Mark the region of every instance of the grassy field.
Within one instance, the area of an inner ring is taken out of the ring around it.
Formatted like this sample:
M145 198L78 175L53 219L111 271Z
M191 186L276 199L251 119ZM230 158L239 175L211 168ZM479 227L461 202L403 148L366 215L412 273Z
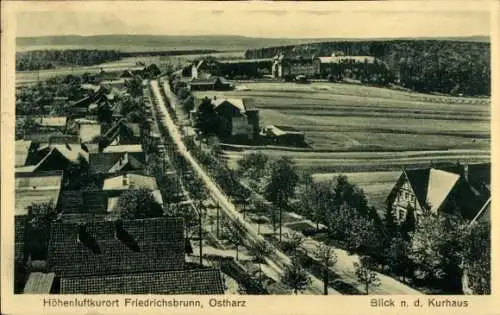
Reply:
M311 84L303 85L291 83L241 83L249 90L224 92L195 92L195 97L211 96L243 98L247 104L260 109L261 125L275 124L291 126L305 132L306 139L312 148L301 150L285 150L266 148L258 148L273 156L287 155L293 157L300 168L307 168L317 172L347 172L382 170L395 170L405 166L426 165L431 161L454 162L458 160L466 162L477 162L488 161L490 157L490 110L489 99L439 96L355 85L316 82ZM240 151L226 151L226 157L230 166L234 167L237 161L243 154L256 148Z

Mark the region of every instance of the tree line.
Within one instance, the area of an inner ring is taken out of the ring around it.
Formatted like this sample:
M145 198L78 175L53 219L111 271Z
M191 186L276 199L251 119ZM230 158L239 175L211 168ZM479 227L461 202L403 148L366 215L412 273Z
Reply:
M114 50L96 50L75 49L71 50L36 50L16 53L16 71L24 71L48 69L65 66L90 66L106 62L120 60L121 58L121 52Z
M306 57L319 56L329 56L333 52L341 51L346 55L362 56L367 55L375 57L384 62L394 75L394 82L411 89L421 92L434 92L457 95L490 95L490 74L491 70L490 59L490 44L482 42L471 42L444 40L393 40L389 41L360 41L352 42L346 41L317 43L264 48L247 50L244 57L251 59L258 58L271 58L279 53L294 55L298 54Z

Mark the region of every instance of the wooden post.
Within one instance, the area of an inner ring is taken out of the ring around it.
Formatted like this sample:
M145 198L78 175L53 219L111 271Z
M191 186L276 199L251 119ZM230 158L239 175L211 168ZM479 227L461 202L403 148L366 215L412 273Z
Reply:
M198 210L199 218L199 249L200 261L200 265L203 265L203 254L202 249L203 245L202 228L202 217L201 206Z

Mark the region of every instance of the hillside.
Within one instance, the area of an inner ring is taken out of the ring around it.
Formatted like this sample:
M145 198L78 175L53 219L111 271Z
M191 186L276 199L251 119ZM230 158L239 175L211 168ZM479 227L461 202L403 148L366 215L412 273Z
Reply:
M195 50L204 49L224 51L242 51L249 49L261 48L275 46L281 46L330 41L350 41L352 42L363 41L363 39L345 38L323 38L311 39L289 38L262 38L239 36L213 35L211 36L178 36L146 35L107 35L85 36L68 35L63 36L21 37L17 38L16 47L16 51L22 51L46 49L90 49L119 50L123 52L161 51L180 50ZM472 36L474 37L454 38L446 38L442 40L453 40L479 42L489 42L489 38L484 36ZM371 40L382 41L387 39L373 39Z
M97 36L54 36L32 37L23 37L17 38L16 45L17 51L21 51L47 49L92 49L119 50L124 52L151 51L188 50L198 50L203 49L223 51L242 51L253 48L260 48L278 45L287 45L316 42L321 40L315 39L288 39L256 38L240 36L226 36L222 35L204 36L166 36L144 35L99 35Z
M275 46L259 49L248 49L245 53L245 58L270 58L279 53L284 53L290 55L300 55L304 57L321 56L328 56L334 52L341 52L347 55L373 56L383 61L393 73L398 83L407 88L421 92L434 92L458 95L490 95L490 42L479 41L479 36L476 41L440 40L421 39L407 40L393 40L333 41L292 45Z

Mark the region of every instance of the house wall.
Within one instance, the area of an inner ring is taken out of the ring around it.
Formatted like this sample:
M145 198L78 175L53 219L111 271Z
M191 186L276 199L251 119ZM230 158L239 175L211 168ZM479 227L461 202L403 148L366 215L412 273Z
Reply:
M235 136L242 135L249 136L247 137L252 138L253 134L253 130L252 126L248 124L248 120L246 116L247 115L243 115L239 117L233 117L232 122L232 127L231 136Z
M404 222L408 211L408 205L411 205L415 211L415 215L418 216L421 212L421 208L408 180L405 175L403 180L395 194L394 198L392 202L393 209L396 221L400 223Z

